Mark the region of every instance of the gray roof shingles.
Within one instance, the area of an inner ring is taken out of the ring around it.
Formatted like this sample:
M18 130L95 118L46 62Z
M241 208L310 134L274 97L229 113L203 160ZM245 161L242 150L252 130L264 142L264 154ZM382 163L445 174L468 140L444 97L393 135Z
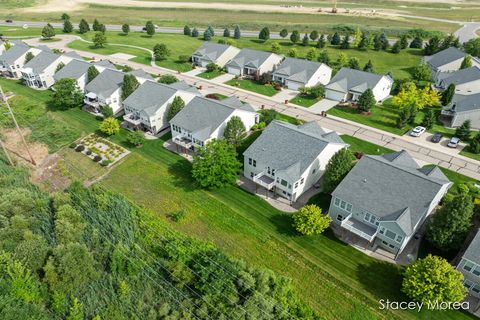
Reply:
M72 61L67 64L54 75L54 79L57 80L64 79L62 78L78 79L82 76L87 73L90 66L92 65L88 63L88 62L80 60L73 59Z
M428 207L443 185L451 183L438 168L420 168L406 150L382 156L367 155L362 158L335 189L332 195L350 203L355 207L365 210L375 215L382 221L396 221L402 230L408 235L412 233L415 225L423 218Z
M303 172L307 169L324 149L331 143L336 143L345 144L337 134L333 132L327 133L315 122L311 122L298 126L283 122L274 120L267 127L260 136L249 147L243 154L246 157L255 159L258 163L262 163L275 169L278 174L281 172L289 177L292 182L298 180Z
M276 74L283 76L292 81L303 83L307 83L309 80L322 65L322 63L315 62L307 60L287 57L283 61L274 72L274 76Z
M477 232L474 238L469 245L467 249L463 255L464 258L469 260L477 264L480 264L480 230L477 230Z
M464 58L466 54L464 52L457 48L453 47L450 47L430 56L425 57L424 59L431 67L435 69L440 67L446 64L456 61L456 60Z
M445 109L449 110L453 110L456 113L468 112L480 110L480 93L475 93L477 94L467 95L455 94L452 100L452 101Z
M380 80L382 79L383 75L347 68L342 67L332 79L326 87L328 89L347 93L350 89L356 92L362 93L368 88L373 89Z
M177 90L172 88L167 85L162 84L151 81L146 81L138 87L128 98L124 100L124 104L136 109L136 110L143 111L149 116L153 116L158 110L161 107L171 98L176 94Z
M51 52L47 51L42 51L32 59L26 64L25 63L24 68L31 68L34 72L38 74L43 72L46 68L53 64L54 62L60 58L60 56Z
M245 67L245 66L253 68L257 68L261 66L273 53L269 52L255 50L249 49L244 48L231 60L227 64L227 66L231 66L241 68Z
M30 48L26 45L22 44L15 44L15 45L10 48L10 49L5 51L0 57L0 59L5 61L8 65L12 64L23 55L27 53Z
M204 59L214 62L231 46L224 44L220 44L206 41L192 54L203 58Z
M480 80L480 68L474 66L469 68L458 70L459 71L441 73L437 76L437 80L444 86L447 87L451 84L459 85L460 84L467 83L473 81Z
M248 105L243 105L240 107L235 104L228 101L219 101L201 97L194 97L171 121L172 124L179 126L195 134L198 139L203 140L208 139L213 132L237 109L247 110Z
M101 95L105 98L110 96L114 92L122 86L125 73L119 71L107 68L96 77L92 81L86 85L85 90L88 92L92 92Z

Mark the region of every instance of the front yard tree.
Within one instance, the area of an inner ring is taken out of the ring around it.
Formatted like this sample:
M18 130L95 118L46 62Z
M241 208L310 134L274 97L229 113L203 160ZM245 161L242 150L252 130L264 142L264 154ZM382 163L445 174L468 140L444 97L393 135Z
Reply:
M191 30L189 26L187 25L185 25L183 30L183 34L189 36L191 36Z
M126 74L123 79L122 90L122 100L125 100L129 96L138 88L139 84L139 83L135 76L131 74Z
M400 46L402 50L408 48L409 42L408 43L408 38L407 34L403 34L400 39Z
M476 134L474 138L472 139L470 139L468 147L469 147L469 151L473 153L478 154L480 153L480 134Z
M33 53L29 51L25 56L25 63L24 61L25 65L27 63L35 57Z
M428 109L425 113L421 123L421 126L425 127L427 130L432 128L435 123L436 118L435 113L433 109Z
M430 68L427 64L420 64L419 66L415 67L412 74L412 78L417 81L431 81L432 72Z
M64 110L74 108L81 107L83 103L83 94L81 90L77 86L76 80L68 78L64 78L59 80L54 84L53 89L54 89L51 102L53 106L57 109Z
M314 40L318 39L319 35L318 31L314 30L310 33L309 37L312 41L316 41Z
M425 46L424 51L424 55L428 55L426 56L432 55L438 52L439 51L440 39L438 36L433 36L435 37L430 38L426 45Z
M169 121L184 108L185 104L184 100L181 97L177 96L173 99L173 100L167 112L167 120Z
M99 48L104 47L104 46L107 42L107 40L106 35L102 32L96 32L92 40L93 43L95 48Z
M101 25L99 21L96 19L94 19L94 21L92 25L93 32L94 31L101 31L100 29L100 25Z
M455 84L451 83L443 93L442 92L441 101L442 105L445 106L449 104L452 100L456 89Z
M347 33L343 39L343 40L340 45L340 49L349 49L350 47L350 37Z
M178 80L174 75L168 74L164 74L160 76L158 82L160 83L167 84L171 84L177 82L178 82Z
M460 193L441 207L434 216L427 229L427 240L437 248L444 251L455 250L460 248L469 232L472 225L472 219L474 212L474 205L471 196L466 193Z
M284 28L284 29L281 30L279 34L281 36L279 37L286 38L288 35L288 30Z
M328 65L330 62L330 58L328 52L326 50L321 50L317 59L318 62L323 63Z
M307 60L312 61L316 58L317 53L316 49L312 48L311 48L307 51L306 58Z
M228 37L226 38L230 37L230 32L229 28L225 28L223 33L223 37Z
M262 28L259 34L259 39L266 41L269 40L270 36L270 32L268 27L263 27L265 28Z
M463 300L466 295L467 291L463 284L463 275L444 259L430 254L426 257L418 260L406 268L402 285L402 290L407 296L416 301L425 303L446 302L458 302Z
M471 131L471 121L469 120L465 120L455 131L455 136L459 138L464 141L468 141L470 137Z
M63 26L63 32L65 33L69 33L73 32L73 26L71 22L69 21L71 20L65 20Z
M272 42L271 48L271 52L276 53L278 54L281 50L281 48L278 42Z
M118 120L112 117L108 117L110 118L105 118L100 124L99 128L100 132L101 132L109 136L113 135L119 132L120 130L120 124Z
M192 176L202 188L213 189L221 188L226 186L235 184L237 176L240 171L241 165L237 159L237 155L234 146L223 139L218 140L214 139L205 146L200 148L193 159L192 172Z
M463 60L461 64L460 69L464 69L472 67L472 62L471 57L470 55L466 55Z
M292 31L292 32L290 36L290 41L294 44L296 44L299 40L300 42L300 33L296 30Z
M145 26L146 33L151 37L155 34L155 27L152 21L148 21Z
M332 37L331 40L331 44L334 45L339 45L341 41L341 38L339 34L337 33L339 32L335 32Z
M161 43L160 44L156 44L153 49L154 55L155 60L160 61L160 60L164 60L170 55L170 51L165 44Z
M360 63L358 58L354 57L353 57L348 60L348 67L352 69L359 70L360 70Z
M317 43L316 47L319 48L324 48L326 44L325 37L323 33L319 38L317 42Z
M199 34L198 30L194 27L192 31L192 32L191 36L196 38L200 35Z
M234 31L234 38L236 39L240 39L241 37L241 31L239 26L237 25L236 24Z
M369 59L367 63L365 65L363 69L363 71L369 72L373 73L374 71L374 69L372 61Z
M79 24L79 33L82 34L86 33L86 32L90 31L90 27L88 23L85 19L81 19L80 23Z
M358 106L359 110L367 112L374 106L375 106L376 102L373 92L369 87L366 91L361 94L358 100Z
M439 92L428 87L420 89L412 82L406 82L401 85L399 93L393 98L393 102L401 109L409 107L413 107L415 112L421 110L427 106L438 106L440 103L440 97Z
M130 27L128 23L127 25L126 23L122 25L122 32L126 35L128 35L130 31Z
M410 44L409 47L413 49L422 49L423 47L423 42L422 38L421 38L417 36L417 37L414 38Z
M323 191L326 193L331 193L343 179L354 166L355 157L351 151L347 148L343 148L336 153L329 161L326 167L324 175L323 184Z
M95 66L92 65L88 68L87 73L87 83L89 83L95 78L99 75L99 72Z
M134 146L138 147L142 146L145 142L145 135L143 131L139 130L135 131L131 131L127 134L127 138L126 139L128 143Z
M302 40L302 45L304 46L308 46L309 44L309 38L307 34L305 34Z
M321 208L314 204L310 204L303 207L292 215L293 221L293 227L300 233L304 235L317 235L323 233L323 231L327 229L332 221L329 215L322 214Z
M245 138L246 134L246 130L245 126L240 117L236 116L232 116L230 120L228 122L225 128L224 133L224 138L231 144L236 148L240 145L241 141Z
M50 39L54 37L55 35L55 31L53 27L49 24L47 24L42 30L42 37L45 39Z

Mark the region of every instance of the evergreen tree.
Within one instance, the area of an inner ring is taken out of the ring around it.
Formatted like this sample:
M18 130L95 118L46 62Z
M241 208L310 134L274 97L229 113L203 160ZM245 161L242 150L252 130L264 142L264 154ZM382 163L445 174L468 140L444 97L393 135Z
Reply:
M87 83L89 83L98 76L99 72L95 66L93 65L92 65L88 68L87 73Z
M126 35L128 35L130 31L130 27L128 23L127 25L126 23L122 25L122 32Z
M352 42L353 47L358 47L359 44L363 36L363 34L360 29L358 26L354 34Z
M230 37L230 30L227 28L225 28L223 33L223 37L228 37L226 38Z
M155 34L156 30L155 31L155 27L152 21L148 21L145 26L146 33L151 37Z
M212 38L215 36L215 32L212 26L208 26L207 29L209 32Z
M348 58L346 54L342 52L338 55L337 62L338 66L340 66L341 67L346 65L348 61Z
M449 104L452 100L454 95L455 95L455 84L451 83L443 93L442 92L441 101L442 105L445 106Z
M189 36L191 36L191 30L189 26L187 25L185 25L183 30L183 34Z
M367 49L368 41L368 37L364 34L363 34L357 46L357 48L361 50L365 50Z
M425 127L427 130L432 128L435 123L436 117L435 118L435 113L432 109L428 109L425 113L422 121L421 126Z
M167 120L169 121L184 108L185 104L184 100L179 96L176 96L173 100L168 109L167 114Z
M375 106L376 102L375 98L371 89L370 88L361 94L357 102L359 110L367 112L371 110L371 108Z
M81 19L80 23L79 24L79 33L82 34L86 33L86 32L90 31L90 27L88 23L85 19Z
M135 76L131 74L126 74L123 79L122 90L122 100L124 100L130 96L138 87L139 83Z
M293 30L290 36L290 38L291 42L295 44L300 40L300 35L298 31L297 30Z
M375 34L373 42L373 47L375 51L379 51L382 50L382 42L380 36L376 35Z
M269 40L270 36L270 32L268 27L263 27L265 28L262 28L260 32L258 37L260 37L258 38L265 41Z
M470 137L471 131L471 121L469 120L465 120L455 131L455 136L464 141L468 141Z
M240 28L237 24L234 30L234 38L236 39L240 39L241 37L241 33Z
M33 53L29 51L29 52L26 53L25 58L25 62L24 62L25 64L32 60L35 57Z
M96 19L94 19L94 21L92 25L93 32L94 31L100 31L99 26L100 28L100 24L98 20Z
M316 48L317 47L318 48L324 48L326 44L325 38L326 37L322 34L319 38L317 42Z
M469 141L469 146L468 151L473 152L471 153L479 154L480 152L480 133L477 133L474 138Z
M286 29L282 29L279 34L280 36L280 37L284 38L288 36L288 30Z
M353 167L354 165L355 157L351 151L347 148L343 148L336 153L329 161L325 169L325 172L323 178L323 192L330 194L338 185Z
M192 31L191 36L197 38L199 36L199 32L198 32L197 28L194 27Z
M401 43L398 41L392 46L391 51L392 53L396 54L400 53L401 49Z
M374 71L374 69L372 61L369 59L367 63L365 65L363 69L363 71L369 72L373 73Z
M341 38L339 34L337 33L339 32L335 32L332 37L331 40L331 45L339 45L341 41Z
M212 37L212 36L209 30L207 29L206 29L203 34L203 39L206 41L210 41Z
M73 30L73 26L71 22L69 21L71 20L65 20L63 26L63 32L66 33L71 33Z
M428 42L425 46L424 51L424 55L428 55L426 56L432 55L438 52L439 50L440 40L438 36L433 36L435 37L430 38Z
M330 64L330 58L327 51L326 50L322 50L317 58L318 62L326 64Z
M316 41L314 40L318 39L319 35L318 31L314 30L310 33L309 37L312 41Z
M461 64L460 69L464 69L472 67L472 62L471 57L470 55L466 55L463 60Z
M302 45L304 46L308 46L309 44L309 38L307 34L305 34L302 40Z
M409 44L408 38L407 34L403 34L400 39L400 47L401 49L405 49L408 48Z
M70 20L70 16L66 13L63 13L61 16L61 20L66 21L66 20Z
M340 45L340 49L349 49L350 47L350 36L347 34L343 39Z
M385 33L382 33L380 36L381 47L382 50L387 50L389 46L389 42L387 37Z
M57 66L55 70L55 74L56 73L59 71L64 67L65 67L65 64L62 62L60 62Z
M55 35L55 31L53 27L49 24L47 24L42 30L42 37L45 39L50 39L54 37Z
M359 70L360 68L359 59L355 57L353 57L348 60L348 67L352 69Z
M396 123L397 128L403 129L408 123L411 117L411 108L409 108L408 107L400 110Z
M422 49L423 47L423 42L422 38L421 38L417 36L417 37L414 38L410 44L410 46L408 47L415 49Z
M316 49L312 48L311 48L307 51L306 58L307 60L312 61L315 59L317 52L316 54Z
M278 42L272 42L271 48L271 52L276 54L280 53L281 49L281 48Z

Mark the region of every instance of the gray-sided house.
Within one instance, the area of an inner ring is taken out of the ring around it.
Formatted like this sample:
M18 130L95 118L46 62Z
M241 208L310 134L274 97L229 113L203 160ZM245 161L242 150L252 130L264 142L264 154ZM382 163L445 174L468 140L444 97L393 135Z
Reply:
M293 202L297 201L300 196L318 182L325 170L326 165L332 156L341 149L347 146L335 131L328 132L319 126L318 122L309 122L298 126L275 120L270 123L259 137L249 147L243 154L244 158L244 176L260 186Z
M22 77L28 87L39 89L48 89L55 83L54 76L58 65L62 63L65 65L73 59L71 57L64 55L59 55L49 51L42 51L22 67L21 71Z
M441 119L444 124L448 127L452 127L454 128L460 126L464 121L469 120L471 121L471 127L474 129L480 129L480 92L475 94L467 95L455 94L452 99L451 103L444 107L441 112Z
M55 73L53 77L55 82L61 79L67 78L75 80L77 84L78 88L84 91L86 85L87 79L87 75L88 69L93 65L83 60L73 59L61 69Z
M342 102L357 101L362 93L369 89L371 89L377 102L380 102L389 96L393 83L393 79L388 76L342 67L331 80L325 88L326 90L326 98L329 99Z
M401 151L381 156L367 155L363 156L332 193L332 197L329 212L333 221L340 229L343 234L351 232L361 238L366 248L373 251L380 247L398 256L424 222L427 217L431 215L452 184L441 171L438 167L419 167L413 158L405 151Z
M192 62L196 65L201 67L205 67L209 64L212 63L222 67L236 55L241 51L237 48L230 45L222 44L211 42L205 41L192 55Z
M422 62L428 65L431 68L434 78L436 74L442 72L450 72L459 70L464 59L467 54L463 51L454 47L450 47L446 49L436 53L430 56L425 56L422 58ZM472 66L480 66L479 62L476 58L472 57Z
M435 83L435 88L441 91L447 89L450 84L455 84L455 93L466 95L478 93L480 92L480 67L474 66L469 68L463 69L457 71L441 73L437 76Z
M26 62L26 56L29 51L34 55L40 54L41 50L36 48L30 47L23 43L18 43L14 45L9 49L5 51L0 57L0 73L4 76L18 79L22 77L21 70Z
M286 57L273 73L273 81L278 82L292 90L298 90L303 87L311 87L320 84L325 85L330 81L332 70L330 67L325 64L302 59L292 58Z
M457 270L459 270L464 276L464 286L469 290L469 294L475 298L476 302L476 306L470 306L472 310L477 311L480 307L480 230L478 230L475 236L462 256L460 261L457 266Z
M235 97L228 98L221 101L200 97L194 97L170 122L173 142L183 151L188 152L189 150L193 151L205 145L212 139L218 139L223 138L224 131L227 124L231 117L236 116L240 117L247 131L255 124L258 123L259 117L251 105L243 103Z
M123 79L126 74L120 71L107 68L85 86L85 97L84 102L87 108L87 110L96 113L100 113L103 106L110 106L112 109L114 114L118 114L122 112L122 100L121 102ZM139 76L135 77L140 84L148 80Z
M125 114L122 118L125 120L123 125L129 129L134 130L140 130L145 131L151 134L156 134L169 126L167 119L167 115L168 109L174 98L178 96L187 104L197 95L191 92L176 89L168 85L155 82L149 80L140 85L132 94L123 101L123 105Z
M276 67L282 60L284 57L270 52L254 50L250 49L242 49L237 55L228 62L225 66L228 73L238 76L248 76L255 77L262 76L263 74L272 72Z

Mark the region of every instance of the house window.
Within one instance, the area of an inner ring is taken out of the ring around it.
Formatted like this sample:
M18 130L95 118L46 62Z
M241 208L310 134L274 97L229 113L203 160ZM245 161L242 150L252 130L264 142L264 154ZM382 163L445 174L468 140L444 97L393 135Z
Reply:
M298 186L298 182L296 182L294 186L294 188L297 188Z
M254 173L252 171L250 174L251 179L252 178L254 177Z
M466 279L464 282L464 286L468 289L471 289L474 285L474 283Z
M473 291L478 294L479 292L480 294L480 288L477 286L473 286L472 288L472 292Z
M315 174L316 170L317 169L313 169L312 174Z
M348 203L347 202L346 211L351 212L352 208L352 205Z
M281 185L285 186L286 188L288 186L288 182L287 181L282 179L281 181Z
M403 239L403 237L399 235L397 235L396 240L396 242L401 243Z
M340 206L343 210L344 208L345 210L346 202L342 200L340 204Z
M366 212L368 213L365 213L365 215L364 220L369 221L370 219L370 213Z
M271 172L273 173L271 173L273 177L274 175L275 177L275 169L271 169L273 170Z
M343 221L343 219L344 219L342 215L338 214L340 215L337 215L337 220L339 221Z
M252 158L249 158L248 161L249 165L252 165Z
M256 160L253 160L253 166L256 167Z
M340 199L339 198L335 198L334 203L336 206L339 206L340 203Z
M391 244L389 244L389 247L393 249L395 248L395 246Z
M300 182L300 184L303 184L304 182L304 178L302 178Z
M267 173L270 174L271 172L270 167L267 167Z
M383 227L381 227L379 231L380 234L384 234L386 229Z
M386 230L385 236L387 236L389 238L393 240L394 238L395 240L396 235L395 233L389 230Z
M476 266L474 270L473 269L473 274L477 275L475 276L480 276L480 266Z
M463 267L463 269L470 272L473 268L474 264L471 262L467 261Z

